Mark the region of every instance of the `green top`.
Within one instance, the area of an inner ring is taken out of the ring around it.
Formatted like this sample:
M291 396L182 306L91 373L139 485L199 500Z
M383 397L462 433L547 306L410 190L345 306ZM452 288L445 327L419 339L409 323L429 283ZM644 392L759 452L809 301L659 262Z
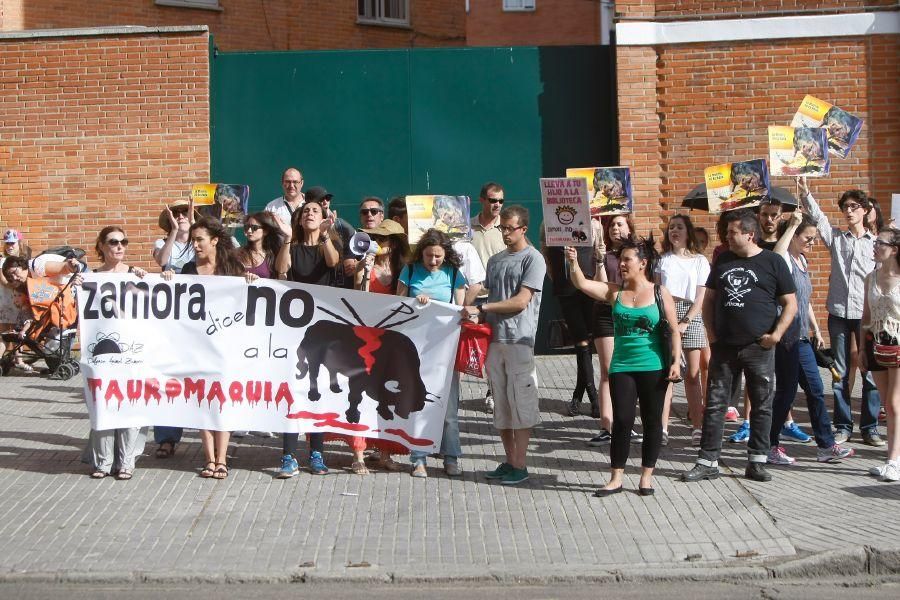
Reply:
M660 316L656 303L641 307L627 307L620 302L620 291L612 310L614 326L614 348L609 373L654 371L663 369L663 339L658 327Z

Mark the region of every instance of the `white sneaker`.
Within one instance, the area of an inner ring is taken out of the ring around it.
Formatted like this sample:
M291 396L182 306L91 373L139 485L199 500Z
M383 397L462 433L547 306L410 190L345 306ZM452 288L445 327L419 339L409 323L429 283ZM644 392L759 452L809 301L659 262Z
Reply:
M694 429L692 432L692 447L700 447L702 438L702 429Z
M881 476L881 480L887 482L893 482L900 481L900 465L893 462L889 462L885 467L883 474Z
M767 459L768 464L791 465L795 463L796 459L787 455L784 448L780 446L776 446L771 449Z
M883 465L872 467L868 470L868 474L875 477L882 477L889 463L886 463Z

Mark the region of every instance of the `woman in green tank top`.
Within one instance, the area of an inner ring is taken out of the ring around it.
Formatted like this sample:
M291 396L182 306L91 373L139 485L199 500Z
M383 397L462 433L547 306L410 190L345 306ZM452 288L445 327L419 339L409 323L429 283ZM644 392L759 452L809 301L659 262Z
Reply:
M630 448L630 436L635 420L638 398L643 429L642 467L639 485L640 495L653 495L652 474L661 449L663 423L661 419L666 390L670 381L680 380L680 363L681 343L673 299L665 287L660 287L664 314L671 336L671 365L664 365L664 339L659 311L655 298L655 287L651 277L657 256L651 239L624 243L619 252L619 268L623 283L619 285L587 279L579 268L574 248L566 248L566 255L573 284L590 297L607 302L613 306L614 345L609 378L613 407L613 422L611 448L611 476L608 483L594 493L594 497L604 497L622 491L623 475Z

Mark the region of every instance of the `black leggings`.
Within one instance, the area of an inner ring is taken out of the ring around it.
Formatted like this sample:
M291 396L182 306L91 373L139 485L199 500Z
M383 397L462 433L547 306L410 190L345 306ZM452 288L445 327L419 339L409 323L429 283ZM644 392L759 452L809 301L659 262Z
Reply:
M283 433L283 454L288 455L293 455L296 459L296 455L299 439L299 433ZM315 451L322 453L324 452L324 433L311 433L309 436L309 442L310 452Z
M635 423L636 403L640 399L640 412L643 428L642 457L642 467L653 468L659 456L662 439L662 414L666 390L668 385L664 370L643 372L622 372L610 374L609 380L613 411L612 426L612 436L610 453L612 469L621 469L625 467L629 454L631 432Z

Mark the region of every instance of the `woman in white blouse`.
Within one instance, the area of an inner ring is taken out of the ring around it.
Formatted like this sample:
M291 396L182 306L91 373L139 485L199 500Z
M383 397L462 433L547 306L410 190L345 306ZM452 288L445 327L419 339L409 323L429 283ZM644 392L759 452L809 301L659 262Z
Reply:
M701 313L706 281L710 272L710 264L699 248L691 220L688 216L677 214L669 219L662 246L664 253L657 268L658 282L667 288L675 300L678 325L682 338L683 357L685 366L684 383L692 432L692 446L699 446L702 433L704 401L700 368L702 350L708 346ZM667 393L663 417L664 443L668 436L667 426L672 394L671 384Z

